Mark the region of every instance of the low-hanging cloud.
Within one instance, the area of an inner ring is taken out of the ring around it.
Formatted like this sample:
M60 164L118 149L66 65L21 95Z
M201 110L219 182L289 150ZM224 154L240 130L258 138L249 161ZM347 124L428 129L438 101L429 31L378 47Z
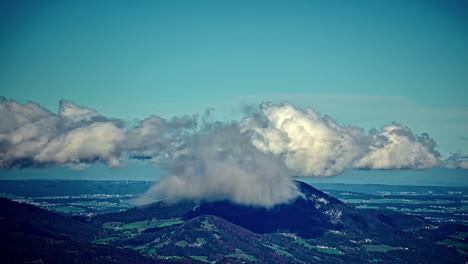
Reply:
M468 157L460 153L445 158L436 150L437 144L427 133L416 135L408 128L396 122L376 130L366 131L359 127L341 125L329 116L323 116L311 109L299 109L288 103L277 104L262 103L259 111L250 112L241 122L224 123L220 122L209 122L210 110L200 118L196 116L185 116L166 119L153 115L140 121L132 128L127 128L122 120L104 117L95 110L77 105L67 100L61 100L58 114L53 113L32 102L23 104L0 97L0 168L7 169L33 167L68 166L78 168L86 167L90 163L101 162L112 168L124 167L127 159L139 159L148 161L165 169L168 173L141 200L167 199L229 200L237 203L268 207L291 200L300 195L291 176L326 177L337 175L347 169L381 169L388 170L411 169L418 170L439 167L468 169Z
M255 148L252 144L248 135L240 132L237 124L218 124L200 132L189 138L181 145L170 151L171 158L163 167L169 171L143 198L143 202L154 199L162 199L177 200L181 199L212 200L229 200L236 203L259 206L270 207L276 204L286 202L298 196L299 192L286 167L274 157Z

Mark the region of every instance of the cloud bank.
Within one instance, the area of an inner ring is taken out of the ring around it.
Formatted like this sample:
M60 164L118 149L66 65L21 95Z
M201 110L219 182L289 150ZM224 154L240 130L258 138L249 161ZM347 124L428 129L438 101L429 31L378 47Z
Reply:
M336 175L347 169L419 170L440 167L468 169L468 157L459 153L447 158L439 155L435 141L427 134L416 135L408 128L396 122L376 130L366 131L360 127L341 125L328 115L322 116L310 108L300 109L288 103L279 104L263 103L258 111L252 111L240 122L225 123L219 122L209 122L209 111L200 118L196 116L185 116L166 119L153 115L140 121L133 128L126 128L123 121L102 116L95 110L79 106L67 100L61 100L57 115L32 102L22 104L1 97L0 104L0 167L6 169L34 167L66 166L83 169L90 163L101 162L112 168L123 167L128 159L146 160L165 169L167 173L141 200L147 202L157 199L229 200L237 203L268 207L292 200L300 194L292 180L292 176L314 177L327 177Z

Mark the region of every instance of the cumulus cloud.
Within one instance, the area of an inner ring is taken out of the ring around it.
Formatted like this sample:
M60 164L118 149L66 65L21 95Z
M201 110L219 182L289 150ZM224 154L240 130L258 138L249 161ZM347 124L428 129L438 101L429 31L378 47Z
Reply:
M112 167L118 167L122 165L119 159L118 144L124 140L124 133L116 124L93 110L75 105L68 101L61 101L60 105L59 114L55 114L32 102L20 104L15 101L2 98L0 105L0 121L2 125L0 129L0 168L62 166L69 164L77 164L101 161Z
M98 160L104 162L110 167L120 167L123 165L119 157L117 145L125 139L125 135L123 131L119 129L113 124L109 122L105 123L100 122L96 122L86 126L73 129L49 141L47 145L39 152L34 156L34 161L44 164L50 163L54 164L83 163L90 163Z
M164 167L170 172L143 197L143 202L153 199L166 199L173 200L186 199L209 200L228 200L241 204L270 207L276 204L286 202L298 196L299 192L287 170L275 157L259 150L253 146L248 135L240 132L237 124L225 125L217 124L198 133L186 140L184 144L173 149L170 154L172 158Z
M468 155L465 155L461 153L454 153L449 157L444 160L445 166L446 167L452 169L468 169Z
M417 170L433 168L441 165L440 155L435 149L436 145L434 140L430 138L428 134L424 133L420 135L414 135L409 129L404 127L400 123L393 122L393 124L382 128L380 132L371 130L369 143L366 154L356 162L352 167L360 169L388 169L392 170L407 169L413 169Z
M300 109L288 103L279 104L263 103L258 111L249 110L246 117L239 123L224 123L210 121L210 109L199 120L197 116L185 116L166 119L153 115L140 121L132 128L126 130L123 121L102 116L95 110L77 105L68 100L61 100L58 114L49 111L32 102L22 104L0 97L0 168L10 168L65 166L81 168L93 162L101 162L113 168L123 167L127 158L144 159L165 169L168 173L143 197L143 201L158 199L169 199L228 200L242 204L268 207L291 200L300 195L290 176L325 177L336 175L347 169L383 169L388 170L411 169L419 170L440 167L468 169L468 157L459 153L446 158L439 154L435 141L427 134L416 135L408 128L396 122L377 130L366 131L360 127L341 125L329 116L322 116L310 108Z
M189 116L177 117L167 120L154 115L153 115L148 118L141 120L137 126L127 132L127 136L123 148L127 151L131 152L133 158L142 159L153 159L159 157L170 146L182 140L183 137L194 130L197 124L197 120L196 116Z
M362 128L351 126L341 126L329 116L321 116L310 108L304 110L298 109L288 103L277 105L264 102L261 106L261 115L244 119L241 124L241 130L252 132L252 143L260 150L274 154L282 158L289 169L299 176L308 176L323 177L336 175L349 168L364 169L427 169L440 165L439 154L435 149L436 144L427 134L415 135L407 128L395 122L391 125L383 127L381 132L374 130L367 134Z
M167 120L156 116L152 116L141 121L132 129L125 131L123 121L102 116L95 110L77 105L67 100L60 101L58 114L53 113L32 102L21 104L13 100L0 98L0 167L9 169L14 168L34 167L67 166L75 168L82 168L93 162L102 162L113 168L125 166L122 157L124 153L134 157L155 157L171 145L175 144L185 133L196 126L196 116L177 117Z
M265 152L271 152L283 158L287 166L300 176L329 176L336 175L344 169L350 167L353 162L361 152L357 139L355 135L361 133L360 129L353 127L339 127L334 120L327 116L321 117L311 109L307 109L303 111L295 108L290 104L274 105L270 103L263 103L261 107L262 114L261 118L247 118L243 120L241 127L243 131L252 131L252 143L259 149Z
M94 110L89 108L78 106L74 104L70 101L65 99L62 99L59 104L59 116L63 117L73 122L86 121L90 121L94 119L99 118L100 116L97 111Z

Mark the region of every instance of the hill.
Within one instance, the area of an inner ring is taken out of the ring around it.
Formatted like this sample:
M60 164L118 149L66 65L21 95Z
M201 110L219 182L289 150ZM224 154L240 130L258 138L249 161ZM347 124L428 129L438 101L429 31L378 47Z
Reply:
M102 219L108 220L107 227L111 224L116 239L110 243L120 247L130 247L150 255L177 256L187 256L191 254L201 254L208 261L220 261L240 251L242 256L251 256L269 263L294 263L303 262L336 263L365 262L373 259L391 263L453 263L467 259L454 249L437 243L445 240L439 237L435 241L429 228L435 228L432 224L419 217L401 214L396 212L373 210L359 210L332 197L302 182L297 182L303 196L288 204L284 204L271 208L254 207L234 204L227 201L209 202L185 202L169 204L161 201L139 208L120 213L96 217L92 222L106 225ZM219 226L216 232L204 229L202 221L208 221L210 226ZM249 243L242 243L232 234L242 234ZM213 237L229 237L228 242L221 240L213 240ZM229 241L233 241L235 248L227 248ZM257 251L252 250L251 244L256 245Z
M289 203L278 205L272 208L264 208L233 204L226 201L211 202L201 201L186 201L175 203L157 202L118 213L100 215L91 219L73 219L31 206L0 198L0 242L5 246L0 249L1 263L24 263L28 262L49 263L252 263L365 263L373 262L388 263L463 263L467 260L467 227L463 225L447 225L438 227L419 217L386 211L374 210L361 210L340 201L304 183L296 182L304 195Z
M109 246L90 243L94 238L102 233L102 229L78 221L74 219L44 210L31 205L15 202L4 198L0 198L0 250L0 259L2 263L123 263L156 263L153 259L147 258L132 250L128 249L121 249Z
M100 229L94 227L70 218L27 204L15 202L4 198L0 198L0 232L12 232L25 233L42 237L65 240L86 241L91 240Z

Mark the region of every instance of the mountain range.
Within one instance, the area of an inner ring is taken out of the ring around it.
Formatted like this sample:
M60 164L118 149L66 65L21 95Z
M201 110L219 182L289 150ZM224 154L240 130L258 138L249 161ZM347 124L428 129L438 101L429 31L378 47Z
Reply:
M468 226L453 224L438 226L419 217L390 211L361 210L340 201L302 182L296 182L303 195L289 203L267 208L234 204L228 201L183 201L170 203L163 200L117 213L99 215L92 218L66 217L27 204L23 204L0 198L0 223L1 241L0 254L2 263L197 263L390 263L465 263L468 259L466 254Z

